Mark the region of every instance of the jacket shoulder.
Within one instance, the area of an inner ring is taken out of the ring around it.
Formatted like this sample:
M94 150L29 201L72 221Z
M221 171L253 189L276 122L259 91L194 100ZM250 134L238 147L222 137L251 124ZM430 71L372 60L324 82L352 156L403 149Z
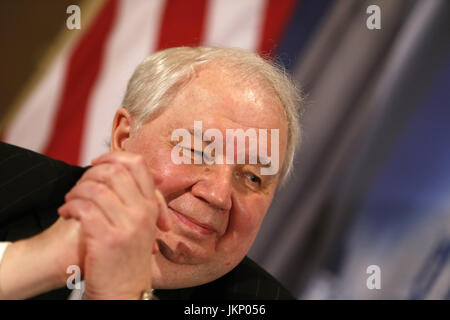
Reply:
M63 204L65 195L82 175L85 169L62 162L20 147L0 142L0 182L0 236L4 235L6 230L13 232L18 229L13 226L23 220L27 224L36 223L43 230L57 219L56 208Z
M234 282L233 287L234 285L233 291L240 292L238 299L250 299L273 300L290 300L294 299L291 293L276 279L269 273L254 261L248 257L245 257L241 263L231 272L227 275L230 279L226 281Z

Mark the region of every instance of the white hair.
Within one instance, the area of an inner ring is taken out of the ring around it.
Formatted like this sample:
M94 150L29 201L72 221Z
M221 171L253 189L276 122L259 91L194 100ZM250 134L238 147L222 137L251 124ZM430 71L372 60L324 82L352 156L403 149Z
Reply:
M282 184L292 171L295 150L300 141L299 109L301 101L301 94L285 70L274 62L263 58L257 54L233 48L199 47L175 47L156 52L145 59L135 70L128 84L122 106L128 110L134 119L133 129L137 132L143 122L150 118L150 116L163 107L168 106L179 88L190 80L197 67L212 62L221 62L235 70L240 70L239 75L265 82L271 86L281 102L288 124L288 137L286 154L280 175L280 180Z

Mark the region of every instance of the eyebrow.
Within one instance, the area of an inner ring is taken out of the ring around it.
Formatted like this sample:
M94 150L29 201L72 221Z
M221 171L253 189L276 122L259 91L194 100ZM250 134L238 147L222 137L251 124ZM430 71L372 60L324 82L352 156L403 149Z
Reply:
M262 157L258 155L256 164L250 164L250 163L247 165L256 165L260 167L264 167L267 168L271 167L272 163L271 164L271 159L267 157ZM206 131L208 129L203 130L203 128L202 127L201 134L203 136L199 136L198 134L198 130L194 130L194 128L192 127L186 129L189 133L195 137L195 136L202 139L202 143L208 142L209 141L205 141L201 138L204 136L204 131ZM249 157L248 152L246 152L246 156ZM261 161L260 163L261 157L263 161ZM268 164L263 164L262 162L266 163Z

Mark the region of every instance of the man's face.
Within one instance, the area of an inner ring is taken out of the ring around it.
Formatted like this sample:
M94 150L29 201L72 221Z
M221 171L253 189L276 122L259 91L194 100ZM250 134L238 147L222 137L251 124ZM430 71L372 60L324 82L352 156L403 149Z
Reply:
M175 164L171 158L172 149L178 142L171 139L173 130L181 128L191 129L195 121L202 121L203 130L214 128L221 130L225 142L226 129L257 129L267 129L268 150L271 150L271 129L279 129L279 158L280 168L283 163L287 142L287 126L280 101L269 88L257 83L244 82L235 78L231 72L224 69L207 67L196 73L195 77L179 91L169 106L162 111L155 119L145 123L137 133L126 140L123 147L127 151L142 154L153 174L159 176L156 186L164 196L169 209L160 218L160 222L167 226L168 231L157 230L156 238L160 251L154 256L153 273L153 288L177 288L198 285L214 280L233 269L245 256L254 240L273 197L279 177L279 172L275 175L261 175L260 164L247 164ZM239 151L249 151L235 149L235 155ZM210 142L202 142L204 147Z

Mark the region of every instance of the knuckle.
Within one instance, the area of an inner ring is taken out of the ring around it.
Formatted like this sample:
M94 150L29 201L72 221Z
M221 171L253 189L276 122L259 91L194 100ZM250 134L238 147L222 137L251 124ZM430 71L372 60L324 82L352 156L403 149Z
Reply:
M72 199L74 200L69 200L65 205L68 210L74 210L80 212L80 213L89 212L91 211L93 206L91 202L86 200L78 199Z
M111 174L106 177L110 179L113 175L117 175L122 174L125 172L125 168L122 164L118 163L113 163L115 164L111 164L110 169L110 173Z
M95 221L97 218L96 209L95 205L91 202L90 201L86 201L84 205L83 211L83 215L82 215L85 220L91 222L91 221Z
M79 202L80 208L80 209L84 210L88 212L89 212L93 209L93 205L92 202L88 201L81 201Z
M104 196L107 192L107 187L101 183L93 183L91 186L91 191L94 196Z

